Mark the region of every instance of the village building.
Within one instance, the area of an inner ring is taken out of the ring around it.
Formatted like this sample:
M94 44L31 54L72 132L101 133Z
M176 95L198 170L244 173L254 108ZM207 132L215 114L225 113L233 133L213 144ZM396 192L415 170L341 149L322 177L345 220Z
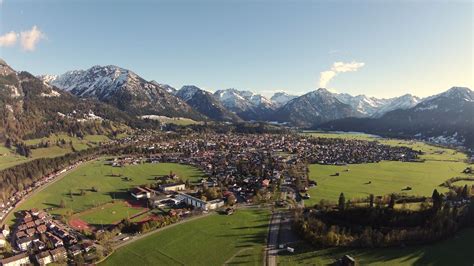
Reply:
M53 258L50 253L49 251L44 251L39 253L34 257L39 265L45 265L49 264L53 262Z
M149 188L143 187L137 187L133 189L130 192L132 196L133 197L138 200L141 199L150 199L156 192L153 190Z
M67 258L67 252L65 248L63 247L59 247L49 251L52 257L54 262L56 262L65 261Z
M31 264L31 262L28 253L24 252L11 257L0 260L0 264L3 266L16 266L27 265Z
M31 245L34 240L37 240L37 238L33 236L29 236L31 237L27 237L19 239L16 241L17 247L20 251L27 251L29 246Z
M184 183L172 183L170 184L164 184L159 186L162 191L164 192L175 191L173 192L182 191L186 189L186 188Z
M1 233L6 237L8 237L10 234L10 230L8 225L6 224L4 224L1 229Z
M176 199L179 199L188 205L190 205L196 208L207 211L210 210L214 210L220 207L224 206L224 202L222 199L218 199L209 201L204 201L188 194L184 193L179 193L179 194Z
M2 248L6 246L6 239L4 235L0 233L0 248Z

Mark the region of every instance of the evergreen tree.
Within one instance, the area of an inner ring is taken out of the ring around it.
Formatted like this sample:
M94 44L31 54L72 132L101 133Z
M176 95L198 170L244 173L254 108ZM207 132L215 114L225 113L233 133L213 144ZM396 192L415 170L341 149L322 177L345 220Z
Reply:
M341 193L339 197L338 205L339 209L339 210L343 211L345 208L345 198L344 193Z
M390 199L388 207L389 209L393 209L395 205L395 195L392 194L390 197Z
M468 187L466 184L463 188L461 196L463 199L469 199L469 196Z
M435 188L432 195L433 207L433 209L437 210L441 209L442 203L442 198L438 191Z
M370 194L369 199L369 207L372 208L374 207L374 195L372 194Z

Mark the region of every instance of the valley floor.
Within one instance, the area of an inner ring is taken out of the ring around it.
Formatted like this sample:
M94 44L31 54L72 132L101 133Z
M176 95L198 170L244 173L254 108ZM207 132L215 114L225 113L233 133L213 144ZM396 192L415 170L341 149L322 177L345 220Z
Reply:
M474 228L463 230L451 238L429 245L409 247L369 249L355 249L335 248L316 250L305 243L295 247L295 254L281 254L278 258L279 265L328 265L333 263L338 259L347 254L351 255L357 259L360 265L464 265L468 266L474 264L474 254L472 251L472 242L474 238Z

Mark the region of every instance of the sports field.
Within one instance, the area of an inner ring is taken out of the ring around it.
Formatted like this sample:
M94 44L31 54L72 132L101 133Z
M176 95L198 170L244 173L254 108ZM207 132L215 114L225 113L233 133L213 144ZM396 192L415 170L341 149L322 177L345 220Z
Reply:
M132 206L125 201L120 200L113 203L108 203L85 211L76 215L72 219L77 218L88 223L92 225L108 225L115 224L119 222L123 219L132 217L148 210L147 208L136 206Z
M113 167L105 164L105 159L101 159L84 164L73 170L64 177L56 182L50 185L40 192L35 194L29 198L16 209L18 210L36 208L42 209L51 208L50 213L63 213L68 210L77 213L115 200L129 199L129 189L139 185L154 183L154 177L169 174L171 170L184 180L188 179L192 181L196 180L202 177L203 173L196 168L185 165L169 163L131 165L119 168ZM65 204L65 208L60 208L61 200ZM125 181L123 177L127 177L132 180ZM93 187L98 191L93 191Z
M472 241L474 238L474 229L465 229L452 238L429 245L399 248L361 249L333 248L329 249L315 250L315 248L306 245L296 246L294 255L284 254L278 256L278 261L279 265L331 265L338 259L347 254L351 255L357 259L360 265L464 265L468 266L474 264L474 254L472 251Z
M238 264L243 265L263 265L263 250L268 228L269 214L268 210L248 209L240 209L230 216L214 214L167 229L125 246L115 251L102 265L204 265Z

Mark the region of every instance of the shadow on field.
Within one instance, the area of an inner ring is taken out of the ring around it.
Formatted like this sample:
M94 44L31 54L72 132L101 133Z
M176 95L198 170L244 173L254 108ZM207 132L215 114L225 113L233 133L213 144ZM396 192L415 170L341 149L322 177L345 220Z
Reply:
M433 244L420 246L381 248L364 249L350 248L334 248L318 249L303 241L297 244L291 245L295 250L294 254L284 251L279 253L283 262L288 261L305 264L313 264L322 261L314 261L320 258L335 261L347 254L352 256L358 261L360 265L364 265L376 263L422 265L471 265L474 261L474 255L471 244L474 237L474 228L463 230L451 238L437 242Z
M120 189L120 190L112 192L110 192L104 193L109 196L113 199L120 200L125 200L130 199L130 195L127 189Z

